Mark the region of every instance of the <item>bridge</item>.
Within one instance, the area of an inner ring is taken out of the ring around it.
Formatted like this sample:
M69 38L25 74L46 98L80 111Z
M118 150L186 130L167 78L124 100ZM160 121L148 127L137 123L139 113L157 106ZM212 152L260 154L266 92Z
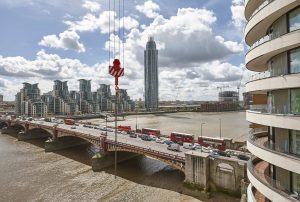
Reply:
M52 151L62 149L84 143L88 142L100 148L101 154L102 156L117 150L122 157L122 152L138 155L144 155L156 159L184 172L185 168L185 149L181 152L170 151L165 144L160 144L153 141L144 141L139 138L132 138L127 135L124 135L120 133L117 134L117 141L113 140L115 136L114 132L106 131L102 131L98 129L84 127L80 124L72 129L70 125L60 124L50 122L38 121L32 120L34 121L20 120L0 117L0 127L5 127L13 130L16 132L24 131L24 133L19 133L18 138L20 140L37 138L50 137L45 144L46 151Z
M185 183L197 188L197 189L212 190L218 191L223 190L226 192L239 195L245 189L243 183L247 177L246 174L246 161L239 160L235 158L221 157L212 156L208 154L197 151L192 151L181 148L182 152L177 152L168 150L166 145L157 143L153 141L144 141L139 138L134 138L118 133L116 143L114 139L114 132L106 131L105 132L98 129L84 127L80 124L75 128L69 125L52 123L52 122L20 120L0 117L0 128L2 128L2 133L7 133L18 134L18 139L22 140L47 137L49 138L45 143L45 151L48 152L63 149L85 143L90 143L100 148L100 152L92 158L92 170L98 171L106 167L113 165L114 161L113 151L118 150L118 162L124 161L137 155L144 155L163 162L185 173Z

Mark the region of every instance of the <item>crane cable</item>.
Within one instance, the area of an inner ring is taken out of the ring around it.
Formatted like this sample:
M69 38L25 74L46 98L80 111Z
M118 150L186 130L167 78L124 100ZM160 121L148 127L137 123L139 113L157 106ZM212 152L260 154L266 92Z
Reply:
M116 59L117 54L116 53L116 20L118 20L118 36L119 40L118 42L119 44L118 51L120 59L122 58L123 67L124 67L125 59L125 2L126 1L122 0L122 3L121 2L121 0L119 0L119 4L118 13L119 11L118 19L116 19L116 15L117 11L116 6L116 0L113 0L113 52L111 49L111 37L110 39L111 33L111 0L109 0L109 20L108 25L109 29L108 33L109 59L109 63L110 65L111 57L111 52L114 59ZM121 9L121 4L122 4L122 12ZM122 28L122 34L121 31L121 26ZM121 42L122 44L122 50L121 47Z
M110 22L111 16L110 15L111 11L111 7L110 0L109 1L109 11L108 9L109 13L108 11L109 17L109 28L108 37L109 51L109 58L108 62L110 65L111 53L111 46L110 33L111 33Z
M123 1L123 67L125 67L125 7L124 0Z

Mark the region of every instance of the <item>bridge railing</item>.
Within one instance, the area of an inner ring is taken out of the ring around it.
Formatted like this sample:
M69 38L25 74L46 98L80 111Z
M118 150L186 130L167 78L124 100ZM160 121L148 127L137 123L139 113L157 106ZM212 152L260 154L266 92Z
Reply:
M174 160L183 163L185 163L185 158L180 156L167 153L154 150L153 150L149 148L149 149L142 147L132 145L124 143L118 142L117 141L117 146L124 148L125 148L142 152L146 154L148 154L160 157L161 158ZM115 141L111 140L106 140L106 143L113 145L115 145Z
M99 138L106 138L106 137L101 135L97 136L89 134L79 132L67 130L68 129L57 128L57 131L62 132L69 134L76 134L76 136L82 137L95 140L99 140Z

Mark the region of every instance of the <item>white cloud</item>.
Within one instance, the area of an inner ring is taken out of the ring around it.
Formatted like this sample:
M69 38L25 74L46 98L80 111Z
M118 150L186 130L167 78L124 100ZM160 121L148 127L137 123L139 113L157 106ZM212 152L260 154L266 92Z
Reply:
M82 17L81 20L77 21L64 21L64 23L68 25L70 30L81 32L92 32L96 30L100 30L100 32L104 34L109 32L109 22L110 24L110 28L111 32L113 32L114 20L113 22L114 16L116 17L115 26L116 31L118 31L119 22L120 22L120 26L122 29L123 25L123 18L120 19L120 21L118 20L117 15L114 11L104 11L97 16L93 14L89 13ZM127 31L128 30L138 27L139 25L138 21L133 18L129 16L125 16L124 19L124 27ZM110 19L109 17L110 14Z
M175 67L188 68L192 66L197 66L201 63L217 60L222 60L229 56L243 51L243 45L236 42L226 40L220 36L215 36L212 27L217 19L212 11L204 9L183 8L178 10L177 15L167 19L162 16L157 16L149 26L144 26L143 30L134 29L127 35L126 47L130 48L130 52L135 53L137 58L142 65L143 63L143 51L149 36L154 36L159 50L159 61L160 67Z
M150 0L147 1L143 3L145 4L141 5L137 5L136 8L140 13L142 13L149 18L154 18L158 16L159 14L158 12L160 9L159 5Z
M224 61L231 55L241 53L243 49L242 45L234 41L230 41L214 33L213 27L217 20L213 12L205 9L188 8L178 9L176 15L166 18L161 15L157 15L149 25L144 25L143 29L139 29L139 23L133 18L129 17L125 17L125 28L129 30L126 36L125 51L125 66L121 56L117 54L125 68L125 77L120 78L120 88L127 88L130 96L134 98L142 97L143 87L144 49L149 36L154 36L159 50L159 68L160 78L161 100L175 95L174 86L186 86L180 90L180 95L179 99L214 99L217 95L217 91L216 86L233 82L238 82L243 73L241 67L230 64ZM16 86L20 87L21 83L25 81L41 83L40 87L44 93L52 88L52 80L56 79L69 80L70 89L74 90L78 90L78 84L77 80L80 78L92 79L93 90L96 90L97 84L101 83L112 84L113 80L107 73L108 62L104 61L100 64L90 65L86 65L75 59L63 58L55 54L49 54L42 50L39 52L34 60L29 60L22 57L0 57L0 75L7 81L13 78L20 77L16 82ZM66 21L65 23L69 26L69 30L59 34L59 36L52 35L44 37L40 44L51 47L69 49L80 50L78 32L92 32L98 30L102 33L108 33L108 11L102 11L100 14L88 13L79 21ZM73 47L62 42L65 37L73 39ZM105 49L108 50L108 42L105 42ZM5 83L7 87L11 87L11 83ZM109 40L113 41L113 34ZM119 41L118 36L116 38L117 44ZM74 33L68 35L63 33ZM85 50L81 43L83 50Z
M232 17L232 22L234 26L240 30L242 30L244 28L246 21L244 15L244 0L232 0L232 4L230 8L231 9Z
M66 31L64 32L59 34L59 36L53 35L44 36L42 40L39 43L40 46L44 46L54 48L68 50L74 50L78 52L85 52L85 48L83 44L79 42L80 38L80 36L74 31Z
M86 0L82 5L82 7L86 8L87 9L92 12L99 12L101 10L101 6L98 2Z

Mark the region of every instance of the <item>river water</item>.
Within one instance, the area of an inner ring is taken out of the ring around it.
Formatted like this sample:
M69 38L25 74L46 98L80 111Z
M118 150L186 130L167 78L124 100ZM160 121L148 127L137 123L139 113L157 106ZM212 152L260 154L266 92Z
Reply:
M28 201L81 201L145 201L181 201L234 202L240 200L220 193L212 193L213 197L209 199L205 196L193 197L186 194L186 190L183 185L184 178L184 174L177 170L159 161L142 156L137 157L122 163L118 164L118 172L116 180L114 177L114 166L110 167L100 172L93 172L91 169L91 158L93 154L93 147L89 145L75 147L53 153L45 153L44 148L44 140L17 141L13 136L0 134L0 202L15 201L19 202ZM154 116L150 115L139 117L140 124L145 123L153 123L152 127L156 126L157 122L155 118L156 117L160 120L170 120L177 122L173 125L178 125L181 121L175 121L177 116L182 121L187 120L190 129L191 123L191 118L181 118L188 116L183 114L168 114L162 116ZM222 121L226 117L236 117L245 115L238 112L238 116L230 113L222 115ZM133 117L127 117L126 124L134 121L135 126L135 116ZM217 115L210 114L206 121L215 119ZM238 121L235 130L242 126ZM164 132L173 127L168 126L167 129L161 130ZM183 130L184 127L176 126ZM194 131L198 127L195 124ZM193 117L200 118L194 114Z
M196 137L200 136L201 132L200 127L201 123L206 123L203 125L202 132L203 136L218 137L220 136L220 118L221 120L221 136L231 138L235 140L244 141L246 140L249 129L249 124L246 120L246 113L242 111L238 112L233 112L211 113L188 112L163 114L153 115L139 115L137 116L133 115L125 117L125 120L119 121L118 125L128 125L135 129L137 121L138 128L151 128L160 129L162 134L168 135L172 132L180 132L192 134ZM94 123L105 124L105 120L100 119L87 120ZM114 122L108 122L108 125L114 126Z

